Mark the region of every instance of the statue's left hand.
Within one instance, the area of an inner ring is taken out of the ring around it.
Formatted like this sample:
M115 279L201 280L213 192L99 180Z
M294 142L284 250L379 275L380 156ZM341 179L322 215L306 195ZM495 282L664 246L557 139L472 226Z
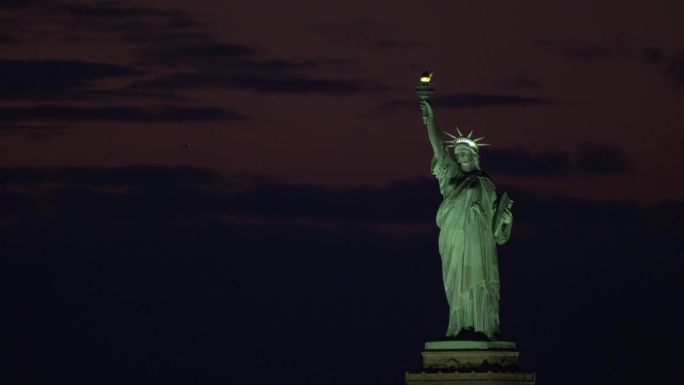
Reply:
M509 207L501 213L501 223L504 224L511 224L513 220L513 215Z

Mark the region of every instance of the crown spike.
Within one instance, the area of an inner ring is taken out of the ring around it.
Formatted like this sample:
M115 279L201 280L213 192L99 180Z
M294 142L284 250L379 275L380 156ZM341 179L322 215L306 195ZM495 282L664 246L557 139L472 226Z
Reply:
M455 148L458 146L464 145L469 147L477 152L479 147L488 146L491 144L481 143L478 142L485 138L484 137L480 137L476 139L473 139L473 135L474 131L472 129L466 137L456 125L456 130L459 136L455 136L445 131L444 133L454 140L444 140L445 146L451 148Z

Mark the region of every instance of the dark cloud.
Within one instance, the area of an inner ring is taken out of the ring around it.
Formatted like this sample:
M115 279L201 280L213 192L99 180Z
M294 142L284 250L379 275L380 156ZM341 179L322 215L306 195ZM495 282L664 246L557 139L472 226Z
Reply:
M404 181L396 183L384 189L370 187L352 188L333 188L311 185L291 185L270 177L247 175L238 177L235 186L247 183L247 187L242 187L239 192L206 193L205 202L210 200L215 211L240 217L270 220L281 219L319 219L339 221L391 222L402 223L418 220L430 215L417 206L409 205L413 199L438 202L434 200L439 195L424 185L433 185L432 180ZM187 167L128 166L113 168L69 167L59 168L0 168L0 187L13 188L62 186L74 189L88 189L124 187L138 191L162 188L187 188L192 187L213 188L218 186L219 176L210 170ZM158 203L148 202L152 206Z
M387 49L409 49L421 47L425 44L417 42L408 40L399 40L389 39L385 38L387 39L382 39L372 43L375 48L386 50Z
M457 109L462 108L477 108L498 107L511 106L509 107L526 106L555 105L560 103L551 100L536 98L523 97L514 95L458 93L459 94L449 94L431 98L432 104L437 107ZM419 108L418 102L407 100L390 100L376 107L373 113L381 113L399 110L415 109Z
M176 90L191 89L211 87L226 87L229 83L229 79L214 73L206 72L182 72L169 75L160 76L155 78L137 81L126 87L131 90Z
M46 2L45 0L4 0L0 5L0 9L19 9L28 7L34 5L38 4L42 4Z
M185 49L194 49L210 51L214 49L223 50L228 57L222 57L223 54L214 55L209 52L199 55L188 57L186 64L195 69L150 78L137 81L128 86L127 90L149 89L200 88L214 85L222 87L229 87L243 83L268 81L269 77L282 79L291 78L308 79L303 73L314 69L341 68L351 64L350 60L339 58L321 58L296 60L268 59L252 57L254 50L246 46L241 46L218 44L189 47L174 47L170 46L158 50L159 56L155 58L156 53L148 52L150 63L167 63L171 67L183 67L185 54L180 53ZM170 60L176 55L180 56L178 60Z
M447 315L434 214L441 199L436 180L403 181L384 189L361 188L343 189L277 183L271 178L250 178L258 183L237 194L215 192L215 174L205 170L177 170L181 177L143 168L142 176L129 176L140 171L135 168L74 170L76 184L37 195L0 190L0 212L15 220L0 226L0 293L5 312L0 320L4 371L0 375L28 384L56 382L112 384L163 382L169 384L223 381L232 384L318 381L328 384L364 383L389 384L400 382L405 371L419 371L422 343L443 333ZM520 346L522 369L565 385L580 383L588 371L603 383L620 376L624 383L664 382L676 374L677 356L657 354L683 338L677 313L664 311L678 300L664 293L676 293L682 266L684 202L668 202L652 206L543 196L521 190L509 190L515 200L513 236L500 250L502 333ZM397 237L376 232L364 222L381 221L386 214L388 220L430 224L430 230ZM349 353L372 338L380 346L396 345L396 335L402 335L402 344L389 353L384 349L363 349L349 359ZM18 182L46 179L25 169L1 174ZM260 223L216 218L229 207L238 216L263 218ZM301 356L323 344L335 344L336 350L301 361ZM335 227L292 221L303 216L336 220ZM92 181L94 186L126 184L132 187L121 193L85 187ZM604 355L608 347L625 352L617 358ZM350 372L340 378L340 361Z
M111 64L79 61L41 60L16 60L0 59L0 81L3 85L0 89L0 98L9 99L40 99L61 97L67 95L75 90L80 89L99 79L118 78L130 77L139 73L135 68Z
M631 158L621 150L615 147L586 142L581 144L576 148L577 170L597 174L620 173L633 173L634 169Z
M68 126L62 125L55 125L33 124L2 124L0 127L0 133L22 132L29 131L39 131L52 132L61 131L69 128Z
M267 93L308 94L316 93L321 94L342 95L355 94L363 92L386 91L388 87L373 80L357 79L336 79L311 77L294 73L282 73L278 72L253 75L249 74L235 75L207 72L181 73L138 82L131 85L130 89L155 90L176 90L202 88L217 88L236 89Z
M184 186L191 186L198 185L202 186L213 185L219 181L216 173L210 170L191 167L151 166L125 166L127 167L107 168L77 167L70 167L57 169L53 176L55 182L78 186L103 187L129 186L139 188L143 187Z
M280 353L289 352L301 336L322 335L315 342L305 339L303 348L307 350L322 342L331 342L326 334L345 335L344 330L351 329L365 336L389 318L401 315L396 297L390 296L390 286L398 286L399 280L424 270L418 263L407 266L394 260L402 250L417 250L416 241L397 241L387 250L388 237L353 229L345 230L343 236L321 229L272 226L245 227L193 214L193 210L181 211L204 200L188 191L172 190L122 195L108 193L67 190L43 200L60 207L48 220L22 222L0 230L0 239L5 247L1 260L3 293L10 286L22 295L2 296L6 309L18 310L24 302L32 306L0 320L3 330L14 330L2 336L13 359L6 365L18 371L16 376L28 383L42 382L44 377L59 381L67 375L72 383L94 382L106 384L134 377L133 384L160 379L169 384L196 380L270 383L277 378L297 381L314 376L329 384L336 381L326 373L336 365L326 360L313 360L314 368L305 375L287 359L264 364L261 343L260 331L269 329L268 312L278 312L278 327L287 328L289 333L276 333L268 339ZM360 316L358 311L374 301L358 302L344 281L353 278L355 288L372 288L375 275L385 271L387 288L369 296L387 296L381 308L395 311L377 319ZM106 348L103 354L121 358L125 367L103 376L118 365L85 352ZM33 365L44 370L27 378L23 363L31 356ZM43 360L43 354L52 355L62 341L73 341L51 361ZM363 341L359 336L352 340L335 343L342 352ZM198 364L188 364L167 365L185 357ZM402 302L417 295L406 287ZM279 300L266 293L278 285ZM86 370L75 371L74 360L86 365ZM366 357L351 366L360 371ZM206 347L191 354L183 353L201 346ZM53 265L45 271L40 266L46 263ZM306 317L314 307L316 317ZM363 270L356 264L366 259ZM29 334L27 330L36 328L38 334ZM155 200L166 203L147 206ZM352 252L363 244L363 251ZM380 259L369 258L375 253Z
M292 71L307 71L315 69L344 68L354 63L346 58L322 58L296 60L268 59L246 60L241 60L230 63L226 66L224 65L223 69L238 70L242 72L253 73L266 73Z
M573 168L569 154L557 151L547 151L536 153L532 153L520 147L510 149L488 148L482 150L482 164L485 169L492 172L510 175L515 175L535 177L566 176Z
M343 43L359 45L375 49L383 50L400 49L410 49L421 48L426 45L421 42L405 39L398 39L390 36L396 36L396 33L392 33L388 31L388 26L366 20L359 21L338 23L317 23L311 26L310 30L338 43Z
M248 56L254 55L256 51L253 47L237 44L231 44L212 42L199 42L197 43L192 43L172 45L164 45L160 47L151 47L144 52L142 59L144 63L167 66L172 67L194 65L202 65L218 63L230 64L234 60Z
M268 222L294 220L321 221L339 224L349 223L373 225L394 224L398 225L427 224L432 221L433 212L439 204L440 197L433 178L424 178L413 181L401 181L384 188L369 187L341 188L291 184L276 179L250 175L238 178L242 183L233 183L229 191L219 191L219 176L210 170L183 167L130 166L115 168L90 168L78 167L56 168L0 168L0 180L5 188L32 188L49 189L51 185L78 191L94 199L98 188L126 187L148 210L167 212L197 210L205 215L227 215L231 217ZM578 152L591 161L592 169L573 162L568 154L556 152L531 153L522 149L501 150L488 148L483 155L485 170L502 174L530 177L564 177L576 172L594 173L627 172L614 164L614 157L623 158L624 154L613 148L585 143L578 147ZM105 199L125 199L127 193L106 194ZM159 189L170 189L165 194L170 199L158 199ZM175 207L170 198L185 202L182 206Z
M388 87L373 80L359 79L338 79L314 78L301 75L273 74L268 76L243 77L233 80L232 84L234 88L251 90L261 92L300 94L308 94L312 93L338 95L345 95L388 90Z
M666 67L664 71L664 75L673 80L678 87L684 85L684 53L673 58L670 62Z
M526 73L519 73L514 79L505 81L498 84L499 87L507 89L541 89L544 87L541 82L532 78Z
M386 113L395 111L400 110L407 110L411 109L415 111L415 110L421 108L417 101L413 100L389 100L391 101L384 102L378 106L372 111L370 115L378 113Z
M545 99L524 97L512 95L492 94L478 94L464 93L462 94L450 94L434 98L433 104L438 107L451 108L474 108L500 106L524 106L547 105L555 105L559 102Z
M614 48L599 44L580 41L560 41L554 40L536 39L534 42L537 47L542 50L557 53L561 53L575 60L586 61L593 61L609 59L615 56L616 52Z
M0 107L0 122L43 121L74 122L100 121L121 122L175 122L240 120L248 118L236 112L216 107L187 107L171 105L152 107L119 106L101 107L81 107L50 105L40 105L31 107Z
M85 223L98 223L114 229L118 226L129 226L125 223L130 220L138 221L133 226L147 225L200 217L208 217L222 210L222 200L226 197L209 191L217 186L218 176L212 171L190 167L128 166L129 167L106 168L71 167L61 168L0 168L0 192L22 205L18 211L14 205L0 206L5 210L0 212L0 222L20 223L37 218L49 222L56 218L67 216L69 221L81 221Z
M173 101L182 101L188 99L174 94L111 88L107 88L99 85L99 81L109 79L121 79L125 81L145 73L133 67L99 62L48 60L20 60L0 59L0 81L4 85L0 90L0 99L21 100L51 100L96 101L108 99L129 99L134 98Z
M16 168L0 168L0 186L17 185L23 185L41 183L45 183L47 174L45 170L38 168L18 167Z
M90 25L91 34L66 33L62 38L66 43L81 42L87 42L92 43L100 41L112 41L136 46L163 45L173 42L179 43L186 42L197 42L210 41L212 37L206 25L191 19L176 19L169 15L161 15L156 18L140 17L136 18L106 19L101 23L95 24L92 20L72 21L73 25Z
M228 206L230 212L236 215L273 219L297 218L320 219L341 221L382 222L404 223L414 221L421 221L432 216L430 211L425 210L426 206L412 205L413 201L431 202L437 207L439 194L434 189L425 187L435 185L432 180L421 179L413 182L404 181L393 184L385 189L368 187L341 189L309 185L291 185L279 183L258 183L230 198Z
M7 68L5 82L9 86L0 91L0 97L15 99L93 101L119 99L145 99L175 101L184 101L181 96L169 92L212 87L252 90L258 92L289 93L350 94L388 89L375 81L359 79L341 79L309 76L313 69L338 68L351 64L348 60L339 58L309 58L294 60L266 57L257 48L240 44L218 42L206 34L207 26L189 13L141 6L126 2L107 2L94 4L85 2L57 2L50 11L48 5L31 7L31 15L44 18L50 23L60 25L60 30L77 30L90 32L81 36L73 35L60 37L73 42L86 40L91 43L113 40L139 44L141 53L135 65L141 68L159 67L182 68L182 73L152 76L138 68L97 63L46 61L3 61L0 65ZM132 83L115 88L97 85L96 80L113 77L130 79ZM61 28L77 24L79 28ZM28 15L15 17L15 22ZM171 36L177 33L185 37Z
M87 29L101 38L114 40L125 43L142 44L156 44L170 41L181 42L207 38L206 25L195 18L191 13L174 9L164 9L137 5L130 2L105 1L96 3L84 2L72 2L64 3L60 8L60 14L64 16L63 22L67 25L72 25ZM83 37L78 35L68 35L64 36L71 39Z
M616 147L585 142L578 145L572 154L566 152L550 150L534 153L519 147L508 149L488 148L482 149L483 165L489 171L503 174L532 177L566 177L579 174L601 175L619 173L631 173L635 172L630 156Z
M51 100L67 100L83 102L96 102L116 100L118 101L125 100L151 100L169 102L187 102L194 101L193 98L170 92L161 92L146 90L139 90L133 89L127 86L117 89L98 89L76 90L60 98L56 96L45 98Z
M309 76L314 69L342 68L352 63L348 60L341 58L306 58L298 60L288 60L264 57L256 48L242 45L206 42L187 44L169 44L145 50L140 65L161 65L171 68L184 68L180 72L139 80L128 86L126 90L176 90L210 88L227 88L278 93L312 93L349 94L363 91L387 89L380 84L366 80L336 79Z
M112 168L73 167L53 168L34 168L28 167L6 168L0 168L0 186L22 186L56 184L64 186L97 187L129 187L140 188L152 186L171 186L212 185L218 181L218 177L215 172L209 170L191 167L147 166L138 165Z
M35 198L23 193L19 192L8 191L0 190L0 227L4 226L1 222L4 218L17 217L25 218L34 216L38 205ZM4 173L0 170L0 175Z
M130 90L176 90L206 88L225 88L244 89L262 92L289 93L318 93L345 94L384 88L375 82L338 79L315 78L307 75L315 69L338 68L350 65L350 60L339 58L309 58L298 60L289 60L263 57L256 48L243 45L206 42L187 44L170 44L148 49L143 55L140 65L161 65L171 68L184 68L181 72L136 81L126 88Z
M171 41L181 42L208 38L207 27L191 13L173 9L162 9L138 5L128 1L63 1L48 0L44 1L12 1L10 6L4 6L14 12L9 23L0 26L0 31L4 30L16 42L32 41L53 39L68 43L79 42L109 42L114 41L133 44L152 44Z
M380 25L376 23L366 20L362 20L358 21L337 23L316 23L311 26L312 31L338 39L342 39L357 42L370 42L377 36Z
M238 179L249 182L237 192L207 192L203 193L201 207L212 206L215 213L222 213L236 217L267 220L302 219L357 223L402 223L421 222L432 217L432 210L439 205L439 195L432 178L398 182L385 188L364 187L352 188L338 188L291 184L269 177L249 175ZM0 169L0 178L6 186L24 186L57 185L75 188L123 187L141 190L168 187L176 188L197 187L214 189L219 181L219 176L210 170L182 167L131 166L115 168L90 168L78 167L56 168L10 168ZM584 143L576 148L581 160L591 159L591 169L582 163L573 163L570 155L560 152L531 153L519 148L507 150L488 148L483 156L488 164L499 165L491 167L487 166L485 170L505 174L533 177L566 176L574 172L602 173L626 172L624 163L614 164L617 159L629 162L621 151L607 146ZM167 202L154 202L152 197L146 205L164 205L159 210L176 210ZM201 194L197 191L185 190L180 193Z
M590 44L584 43L577 42L567 45L564 52L575 59L580 60L599 60L611 57L611 52L603 46L596 44Z
M37 141L46 141L51 140L68 133L69 129L68 125L48 124L13 124L0 124L0 135L22 135L27 139Z
M17 40L16 37L6 34L0 34L0 44L16 43L18 42L18 38Z
M647 47L642 50L642 55L645 60L650 64L655 65L659 64L666 56L664 52L661 48L657 47Z
M658 47L647 47L642 50L642 56L647 63L658 69L663 76L672 80L675 87L679 87L684 86L684 52L678 51L672 54L668 54L662 49Z
M569 356L574 356L600 339L602 350L617 348L628 356L641 350L637 346L648 347L652 338L669 333L677 318L658 310L672 301L669 295L659 301L657 292L675 290L676 284L665 282L680 274L683 267L679 260L672 266L672 261L680 252L668 247L681 247L682 239L677 240L674 231L664 229L671 215L681 215L684 206L681 202L660 206L643 207L625 203L602 203L579 200L515 195L516 223L530 225L534 230L521 240L520 235L500 250L500 262L502 266L502 291L512 301L503 306L518 314L525 314L517 325L508 325L506 330L515 330L526 326L534 330L537 337L528 348L532 351L541 351L556 339ZM608 381L613 376L610 372L623 365L624 361L607 358L596 351L587 369ZM565 354L547 354L534 358L538 374L560 368L556 364ZM624 383L637 383L636 378L649 378L649 365L633 360L634 370L624 377ZM505 279L508 265L522 264L531 271ZM670 363L654 357L649 364L667 371ZM643 327L652 315L666 329ZM636 341L620 342L630 329L641 330L636 335ZM546 314L539 319L538 309L557 308L558 314ZM649 308L633 317L635 301ZM528 261L517 260L521 253L532 252ZM522 281L533 278L539 281L526 286ZM534 297L532 290L540 290L546 294ZM681 338L683 334L677 331L675 339ZM560 381L569 384L574 380L565 379ZM504 255L514 258L509 263ZM594 315L587 320L587 312ZM654 256L645 259L643 255ZM585 327L587 321L591 326Z
M180 11L175 11L161 10L157 8L148 7L134 4L128 1L98 1L94 2L76 1L55 1L64 12L77 17L81 17L91 20L118 20L134 18L142 18L153 19L157 17L172 17L178 15Z

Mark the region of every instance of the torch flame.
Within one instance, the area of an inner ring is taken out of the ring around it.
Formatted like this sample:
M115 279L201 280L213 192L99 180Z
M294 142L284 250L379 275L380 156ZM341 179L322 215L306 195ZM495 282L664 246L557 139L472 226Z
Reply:
M420 82L423 83L429 83L434 73L434 69L432 70L428 70L423 73L420 78Z

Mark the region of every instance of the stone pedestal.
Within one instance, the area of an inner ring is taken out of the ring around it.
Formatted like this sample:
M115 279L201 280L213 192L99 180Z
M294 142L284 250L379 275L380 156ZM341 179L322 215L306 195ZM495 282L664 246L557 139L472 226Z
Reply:
M484 373L472 372L467 373L455 372L444 372L430 373L426 372L418 373L410 373L406 372L405 379L407 385L439 385L443 384L474 385L531 385L535 384L535 373L506 373L488 372Z
M518 368L518 357L519 353L515 348L515 343L508 341L465 341L443 340L426 342L425 349L422 353L423 359L423 373L406 373L405 378L407 385L431 385L448 384L471 385L535 385L535 373L519 373Z

